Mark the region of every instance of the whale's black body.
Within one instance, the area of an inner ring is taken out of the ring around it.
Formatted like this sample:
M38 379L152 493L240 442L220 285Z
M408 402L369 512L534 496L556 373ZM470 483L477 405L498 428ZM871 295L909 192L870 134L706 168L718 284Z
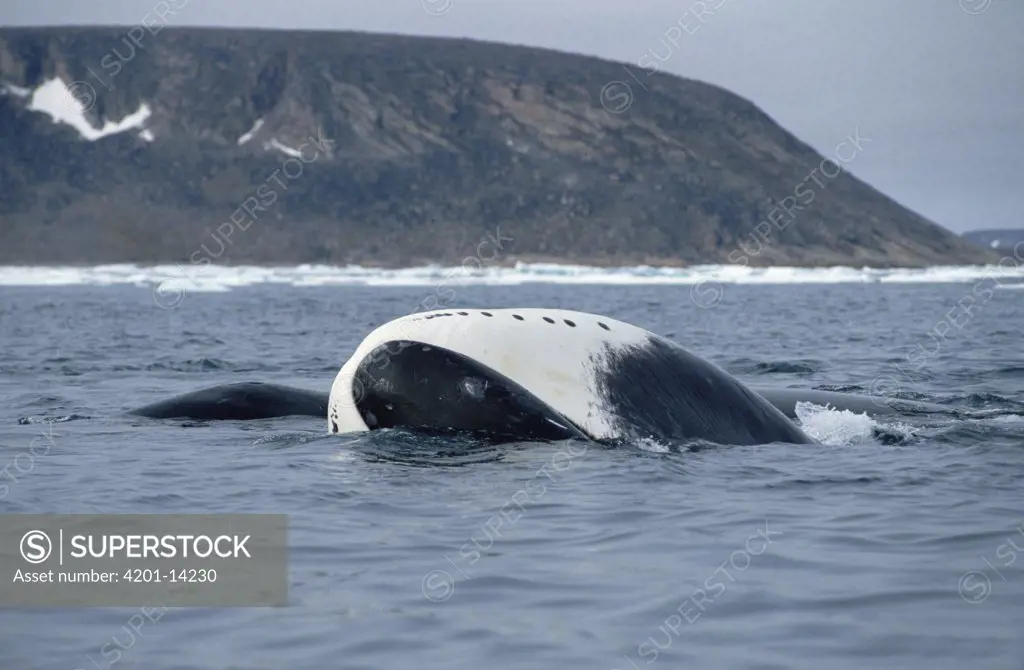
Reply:
M198 420L249 420L291 416L314 416L322 418L326 416L329 394L281 385L258 382L240 382L216 386L180 395L132 410L130 414L158 419L183 418Z
M257 381L229 384L188 393L136 409L132 414L154 418L186 418L200 420L243 420L307 415L323 419L329 432L343 434L398 427L433 434L469 433L501 441L587 439L607 442L625 439L698 440L724 444L815 443L794 420L798 401L873 414L944 411L940 407L823 391L787 389L752 390L729 373L672 341L630 324L598 315L562 310L528 308L514 309L438 311L408 315L383 324L368 335L339 371L328 394Z
M307 416L321 419L325 416L330 393L260 382L250 381L214 386L179 395L132 410L129 414L155 419L228 420L250 420L294 416ZM805 389L756 387L751 389L792 420L796 418L795 407L798 402L807 402L836 409L872 415L907 415L931 413L950 413L950 408L929 403L888 398L875 398L856 394ZM578 429L568 428L565 437L573 436Z

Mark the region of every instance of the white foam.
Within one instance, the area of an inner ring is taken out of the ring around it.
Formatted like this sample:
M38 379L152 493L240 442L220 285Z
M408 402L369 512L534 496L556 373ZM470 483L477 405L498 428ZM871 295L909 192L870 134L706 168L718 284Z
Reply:
M520 262L511 267L466 267L433 265L396 269L317 265L271 266L162 265L144 267L122 264L87 267L43 266L0 266L0 286L48 286L69 285L156 284L175 278L185 280L188 290L230 288L270 283L303 287L353 285L408 287L442 287L446 290L472 285L514 285L535 283L609 285L692 285L713 281L723 284L805 284L882 283L971 283L984 280L989 284L998 279L1000 288L1024 288L1024 284L1004 283L1008 280L1024 281L1024 269L989 266L969 266L916 269L793 268L789 267L749 268L738 266L715 266L713 276L706 273L709 266L684 268L622 267L603 268L586 266Z
M822 443L832 446L845 446L858 443L873 442L873 432L877 423L865 414L857 414L848 410L839 410L806 402L797 402L795 408L795 412L803 430L809 435Z
M33 91L27 109L44 113L51 117L55 123L63 123L76 129L85 140L94 141L103 137L136 128L143 128L146 120L151 116L151 110L145 103L141 103L137 111L126 116L119 121L105 121L103 127L98 129L91 124L86 115L87 109L70 91L67 85L60 78L50 78Z
M806 433L825 445L834 446L849 446L861 444L878 444L877 435L881 433L889 437L895 436L902 441L915 435L915 430L911 425L903 423L884 424L876 421L867 415L802 401L795 404L795 413L802 428Z
M152 142L155 138L153 134L150 130L146 129L139 133L140 138L148 142Z
M259 119L254 124L252 128L238 138L237 143L240 146L248 142L260 129L264 123L264 119Z
M636 440L635 439L635 444L640 450L652 453L668 453L671 451L669 447L651 438L641 438Z

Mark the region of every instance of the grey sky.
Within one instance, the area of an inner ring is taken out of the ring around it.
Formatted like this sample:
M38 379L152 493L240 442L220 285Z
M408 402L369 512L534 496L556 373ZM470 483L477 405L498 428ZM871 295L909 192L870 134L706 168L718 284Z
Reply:
M170 24L365 30L381 32L467 37L555 48L634 63L661 60L660 69L720 85L754 101L777 121L826 155L859 126L861 135L873 139L847 168L885 193L952 230L1024 226L1024 81L1024 2L1014 0L792 0L514 0L189 0ZM158 0L1 0L0 25L137 24ZM636 105L644 104L643 91L634 85Z

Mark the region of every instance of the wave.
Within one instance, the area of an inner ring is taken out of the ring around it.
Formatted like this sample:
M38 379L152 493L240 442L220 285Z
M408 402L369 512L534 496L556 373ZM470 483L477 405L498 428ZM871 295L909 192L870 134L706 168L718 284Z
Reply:
M871 443L885 445L905 444L915 437L916 431L911 425L903 423L882 423L865 414L818 405L807 402L797 402L795 409L799 423L806 433L826 445L833 446L850 446L858 444Z
M118 285L153 286L168 294L179 292L219 292L257 284L281 284L300 287L305 286L357 285L374 286L422 286L509 285L533 283L570 284L676 284L680 285L721 284L832 284L855 283L964 283L983 280L1016 280L1021 283L999 283L1000 288L1019 288L1024 286L1024 267L986 266L946 266L916 269L833 267L814 268L780 267L760 268L712 265L681 267L626 266L612 267L519 262L511 266L475 267L433 265L400 269L387 269L356 266L301 265L295 266L256 266L172 265L142 266L122 264L87 267L55 266L0 266L0 286L99 286Z

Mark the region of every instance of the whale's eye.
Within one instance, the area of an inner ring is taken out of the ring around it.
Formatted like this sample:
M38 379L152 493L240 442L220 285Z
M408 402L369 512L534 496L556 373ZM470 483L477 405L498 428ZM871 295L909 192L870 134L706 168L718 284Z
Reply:
M554 320L549 317L543 317L543 320L551 324L554 324L555 322Z
M481 312L482 315L489 317L494 316L489 312Z
M468 315L468 312L467 312L462 311L458 312L458 315L464 316Z
M567 325L571 327L575 327L576 325L573 321L566 319L565 318L564 323Z
M513 318L517 320L523 321L524 320L522 316L517 314L513 314Z
M602 328L606 330L610 330L610 329L607 325L602 322L598 322L598 325Z

